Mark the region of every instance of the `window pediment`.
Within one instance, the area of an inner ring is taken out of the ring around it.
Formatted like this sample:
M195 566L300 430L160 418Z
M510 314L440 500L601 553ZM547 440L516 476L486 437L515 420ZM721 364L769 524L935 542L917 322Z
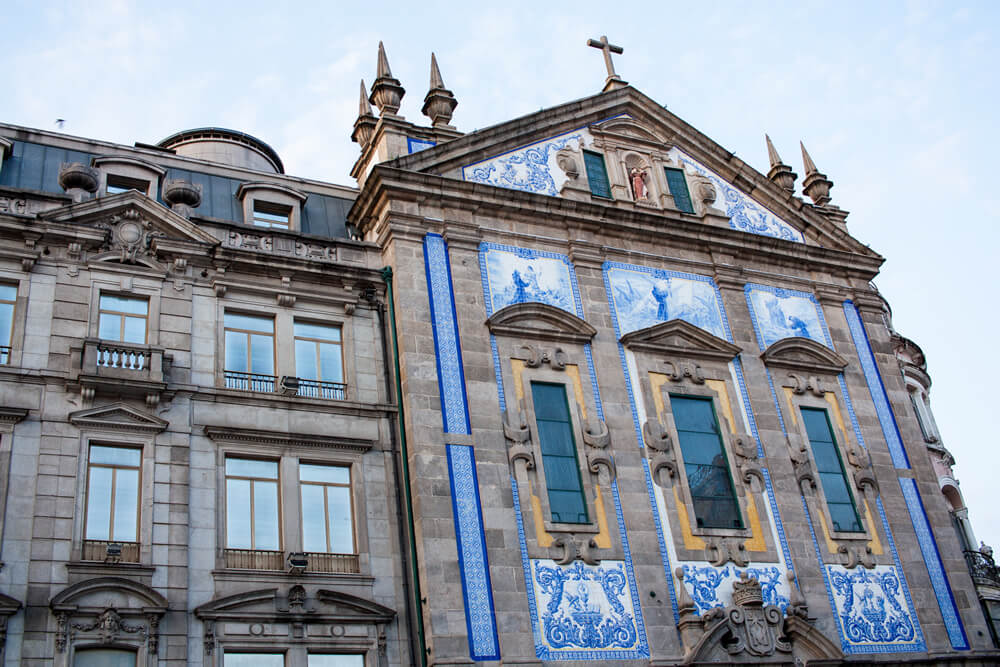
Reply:
M166 429L170 422L123 403L117 403L110 405L76 411L69 415L69 421L78 427L103 430L123 430L158 433Z
M559 308L539 302L529 302L510 305L498 311L485 321L492 334L532 340L548 340L582 344L589 343L596 333L596 329L581 318Z
M201 620L247 619L279 621L293 616L308 615L309 620L315 622L348 621L354 623L384 624L390 622L396 615L395 611L378 603L342 592L322 589L310 596L302 585L294 585L285 592L277 588L257 590L216 599L197 607L194 613Z
M788 337L776 341L762 353L761 357L766 365L815 373L819 372L834 375L841 373L848 363L846 359L826 346L805 337Z
M591 129L595 136L606 133L616 135L621 138L636 139L655 144L658 149L668 142L631 118L626 116L613 118L600 124L593 125Z
M625 347L635 351L643 351L658 354L670 354L696 358L718 359L728 362L741 352L741 348L683 320L673 319L647 328L631 332L621 337L620 341Z
M115 577L100 577L85 580L64 589L55 595L50 602L50 606L55 612L80 610L81 611L100 612L107 608L109 598L124 596L127 601L125 605L119 604L115 607L123 614L126 609L147 614L163 614L167 609L168 603L165 597L153 589L141 583L127 579Z

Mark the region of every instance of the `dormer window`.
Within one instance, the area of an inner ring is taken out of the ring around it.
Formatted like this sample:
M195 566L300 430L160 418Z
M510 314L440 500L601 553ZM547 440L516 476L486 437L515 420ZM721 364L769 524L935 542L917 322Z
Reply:
M292 210L290 206L285 206L263 201L255 201L253 205L253 219L252 224L257 227L289 229Z
M263 182L247 182L241 184L237 190L237 197L242 203L245 224L257 227L293 231L301 231L302 208L307 198L306 194L285 186Z
M149 181L126 177L113 174L108 174L106 184L106 194L117 194L129 191L134 189L145 195L148 195L149 189Z

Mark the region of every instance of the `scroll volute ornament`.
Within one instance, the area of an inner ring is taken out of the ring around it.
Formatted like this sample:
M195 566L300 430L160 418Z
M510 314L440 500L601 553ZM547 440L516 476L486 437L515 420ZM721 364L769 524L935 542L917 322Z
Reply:
M660 486L669 486L669 480L677 476L677 463L670 434L659 419L655 418L647 420L643 426L644 442L648 448L647 454L650 464L652 477ZM663 479L660 471L666 471L668 480Z
M610 444L610 434L606 424L603 420L591 420L584 426L583 438L587 448L586 453L588 468L593 474L599 474L601 465L605 467L611 480L616 478L616 467L607 450Z
M533 453L530 447L530 430L522 401L515 412L508 410L503 412L503 430L508 446L508 459L518 473L535 468L535 462Z

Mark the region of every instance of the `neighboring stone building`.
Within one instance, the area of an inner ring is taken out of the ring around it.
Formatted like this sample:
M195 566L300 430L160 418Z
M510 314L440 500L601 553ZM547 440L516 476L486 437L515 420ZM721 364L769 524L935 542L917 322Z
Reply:
M764 176L614 75L604 38L609 74L603 93L465 135L449 124L456 104L433 59L422 128L397 115L404 91L381 47L370 97L364 85L353 137L362 151L352 170L357 189L286 176L277 152L248 134L217 128L183 131L153 145L129 147L0 124L0 611L5 664L350 666L496 664L660 664L726 662L987 662L999 660L983 611L993 570L965 566L975 541L925 398L930 385L920 348L892 331L886 303L870 284L883 259L847 233L847 212L829 203L831 183L803 150L805 203L769 139L770 171Z

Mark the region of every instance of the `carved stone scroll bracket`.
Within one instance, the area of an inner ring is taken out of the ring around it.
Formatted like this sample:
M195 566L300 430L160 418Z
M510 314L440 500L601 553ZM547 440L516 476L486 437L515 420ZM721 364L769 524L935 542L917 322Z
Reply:
M556 370L564 370L568 360L566 354L561 348L557 347L551 350L542 348L531 344L523 344L520 349L523 354L523 359L527 367L532 368L537 368L546 363Z
M813 492L816 490L816 483L809 457L804 445L795 446L790 439L786 438L786 444L787 444L797 483L804 494L808 491Z
M668 367L667 375L671 381L680 382L686 379L690 379L695 384L705 384L705 377L701 368L698 364L691 362L677 362L670 360L665 360L663 363Z
M838 553L840 557L842 565L847 569L852 569L860 564L867 569L873 569L876 564L871 548L866 543L840 542L838 548Z
M584 429L583 438L585 443L588 447L586 452L588 468L593 474L599 474L601 466L605 467L610 481L616 478L616 468L613 460L607 450L610 444L610 434L605 422L601 420L589 420Z
M742 538L738 539L725 537L721 538L708 538L705 550L706 558L712 565L718 567L724 565L728 562L732 562L738 567L744 567L748 564L749 560L746 553Z
M797 616L808 621L809 615L807 603L798 585L794 571L788 570L786 573L786 578L789 584L789 604L786 610L787 616Z
M677 464L672 445L670 435L659 420L654 418L646 421L643 427L644 442L647 447L647 454L651 470L651 474L655 482L662 486L670 486L670 480L676 477L677 471ZM667 471L667 480L663 479L660 471Z
M598 548L592 536L569 533L559 535L554 539L553 546L563 549L561 557L554 560L561 565L568 565L579 558L589 565L597 565L602 561L596 552Z
M808 391L820 398L824 398L825 391L821 385L820 379L816 376L806 376L794 373L789 373L788 377L794 382L793 391L796 395L800 395L804 394Z
M567 147L560 150L556 153L557 166L566 174L567 179L560 189L560 195L565 198L589 201L591 196L590 190L586 178L582 178L581 167L582 157L579 151Z
M533 453L529 445L530 441L530 432L523 406L513 414L509 411L503 411L503 429L508 448L508 460L518 473L535 468L535 462ZM520 464L522 469L517 468Z
M64 653L67 645L69 631L68 618L68 613L60 613L56 615L57 625L57 629L55 643L56 651L60 653Z
M852 445L847 450L848 463L853 467L853 476L857 490L864 492L866 487L869 489L873 496L877 496L879 492L879 487L873 471L871 457L868 451Z
M743 481L749 485L754 478L758 479L759 485L755 490L760 491L765 488L765 482L758 455L756 442L750 434L731 434L732 447L736 460L736 466Z
M205 654L211 656L213 653L216 641L215 626L215 620L206 620L202 623L204 624L203 640Z

